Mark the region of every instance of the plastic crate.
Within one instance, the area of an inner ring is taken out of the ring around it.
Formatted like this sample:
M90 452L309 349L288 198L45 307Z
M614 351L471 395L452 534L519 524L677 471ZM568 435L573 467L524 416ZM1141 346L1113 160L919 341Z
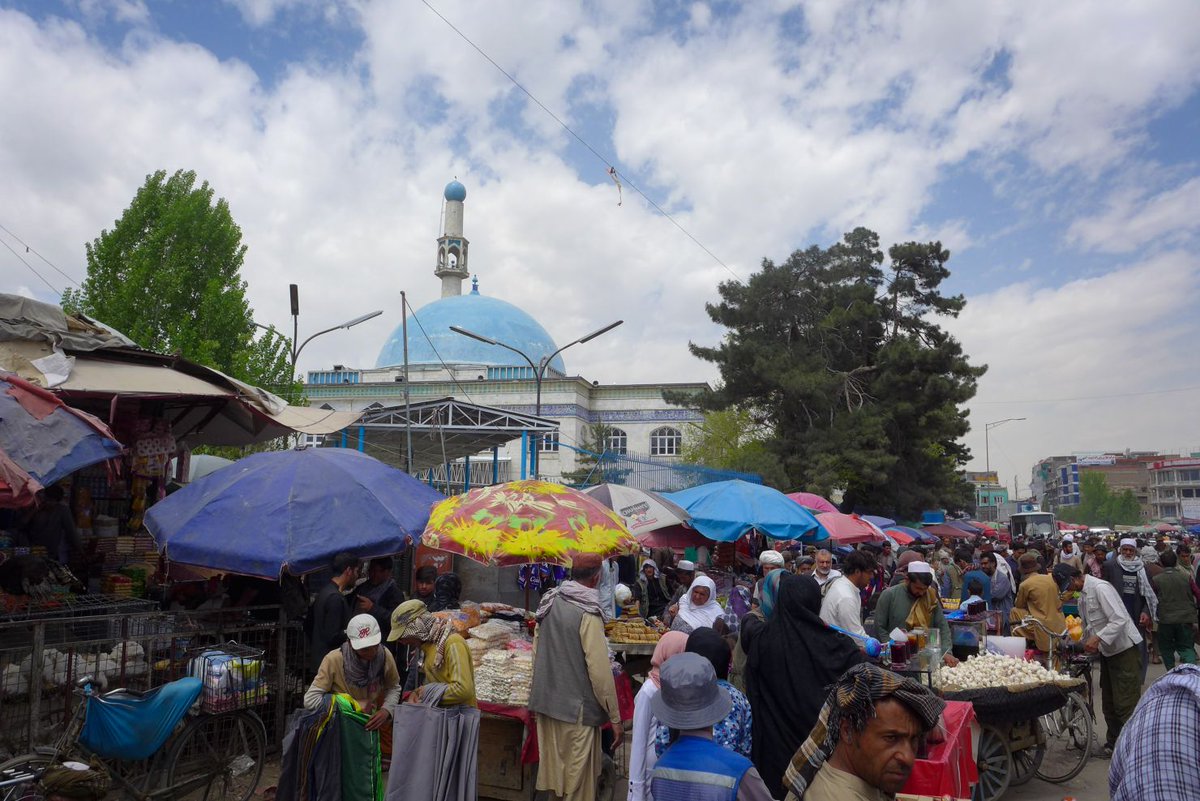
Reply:
M196 647L188 650L187 674L201 679L203 683L200 704L203 711L215 714L254 707L266 703L268 699L268 688L264 674L264 651L230 642L216 646Z

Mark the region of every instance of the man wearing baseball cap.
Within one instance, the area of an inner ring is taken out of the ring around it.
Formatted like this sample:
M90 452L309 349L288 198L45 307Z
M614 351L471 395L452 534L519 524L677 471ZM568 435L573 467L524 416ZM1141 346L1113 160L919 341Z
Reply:
M651 794L655 801L674 801L678 799L700 799L704 801L766 801L772 797L763 780L749 759L713 742L712 727L725 719L732 707L732 697L718 683L712 663L702 655L688 652L673 656L660 669L660 689L650 702L654 716L678 736L659 759L652 773Z
M338 648L327 653L322 660L316 676L304 697L305 708L312 710L320 709L329 694L346 694L353 698L370 717L366 725L368 731L380 731L381 748L384 752L384 764L388 763L391 747L391 707L398 703L401 692L399 675L392 653L381 646L382 636L378 621L370 614L363 613L352 617L345 631L347 640Z

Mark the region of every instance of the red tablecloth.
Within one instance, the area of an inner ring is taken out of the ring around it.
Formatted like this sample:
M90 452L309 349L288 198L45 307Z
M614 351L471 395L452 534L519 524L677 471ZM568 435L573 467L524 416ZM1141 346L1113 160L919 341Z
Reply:
M970 725L975 717L972 704L966 702L948 701L943 716L947 730L945 741L932 746L928 758L916 760L910 777L901 792L909 794L935 796L949 795L956 798L971 798L971 786L979 780L973 752Z
M479 711L518 720L525 725L526 737L522 747L521 758L522 764L533 764L539 761L538 743L535 713L524 707L501 705L478 701ZM626 721L632 720L634 703L630 677L627 673L623 672L615 677L616 690L621 720ZM605 728L612 728L609 723Z

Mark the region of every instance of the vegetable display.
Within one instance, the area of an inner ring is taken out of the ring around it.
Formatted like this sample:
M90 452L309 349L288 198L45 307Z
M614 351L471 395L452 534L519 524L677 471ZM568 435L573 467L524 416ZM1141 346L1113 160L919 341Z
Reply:
M1069 676L1048 669L1039 664L1003 655L990 653L970 657L955 667L941 667L936 674L936 681L940 686L955 687L965 690L1071 681Z

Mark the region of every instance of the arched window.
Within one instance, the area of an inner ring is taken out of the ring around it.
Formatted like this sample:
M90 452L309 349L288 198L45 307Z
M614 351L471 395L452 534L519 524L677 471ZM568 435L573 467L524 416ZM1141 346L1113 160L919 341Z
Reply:
M650 456L679 456L682 444L682 435L679 430L671 427L663 427L650 432Z
M617 428L609 428L605 444L605 451L619 455L625 455L628 451L628 437L624 430Z

